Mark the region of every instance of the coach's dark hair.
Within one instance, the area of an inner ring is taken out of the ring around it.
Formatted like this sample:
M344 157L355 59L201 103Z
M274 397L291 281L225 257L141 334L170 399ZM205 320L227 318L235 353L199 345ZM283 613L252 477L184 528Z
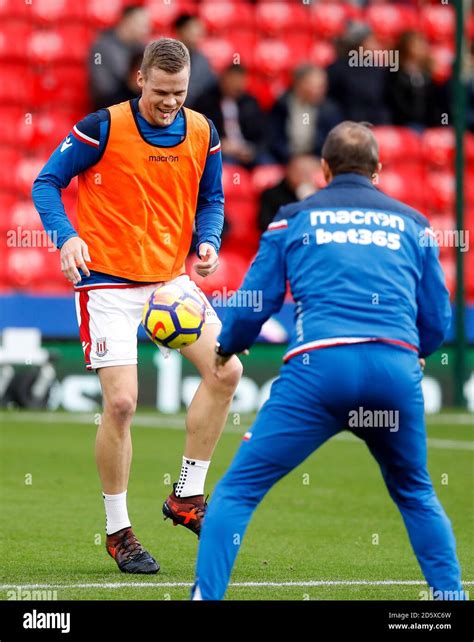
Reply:
M148 44L144 51L143 60L140 68L145 79L150 68L156 68L160 69L170 74L177 73L186 67L190 68L190 55L188 49L181 41L170 38L161 38Z
M329 132L322 149L321 155L328 164L333 176L345 173L355 173L371 177L377 169L379 158L378 144L369 123L363 122L343 121Z

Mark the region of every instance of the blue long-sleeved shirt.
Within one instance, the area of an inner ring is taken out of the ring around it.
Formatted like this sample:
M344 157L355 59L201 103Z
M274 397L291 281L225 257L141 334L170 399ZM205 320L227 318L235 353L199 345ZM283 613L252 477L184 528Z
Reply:
M437 349L446 337L451 317L448 293L439 259L439 251L426 218L408 206L387 196L374 187L368 179L356 174L344 174L334 178L326 188L300 202L282 207L262 237L258 253L233 301L229 305L219 341L224 351L234 353L250 347L256 339L263 323L279 310L284 300L288 280L295 302L295 323L285 360L302 353L330 345L365 340L382 340L417 351L421 357L427 356Z
M32 193L34 203L46 230L54 233L59 249L70 237L79 236L68 218L61 197L61 190L68 186L72 178L96 164L104 152L108 136L109 122L106 110L100 110L87 116L79 122L56 149L34 182ZM222 184L222 160L219 137L213 123L209 120L211 127L211 139L209 151L203 174L200 181L195 223L198 240L198 245L205 242L211 244L219 252L224 218L224 198ZM181 142L185 135L185 118L180 110L171 125L163 127L150 125L138 112L138 98L130 101L141 133L146 140L152 144L165 147L172 147ZM134 282L123 278L91 271L91 277L81 276L80 287L101 283L113 283Z

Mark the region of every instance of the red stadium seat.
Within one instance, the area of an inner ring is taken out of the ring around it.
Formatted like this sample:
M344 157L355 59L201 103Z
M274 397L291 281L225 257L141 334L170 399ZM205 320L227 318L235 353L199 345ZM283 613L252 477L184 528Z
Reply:
M204 0L199 5L199 15L210 33L216 33L229 32L237 27L251 29L254 25L254 12L252 7L249 3L238 0L227 0L224 2L216 2L213 0Z
M390 126L379 126L371 128L379 145L381 163L387 165L401 161L418 163L421 158L421 143L420 136L415 132L409 128Z
M341 4L331 3L318 3L313 4L312 15L312 24L315 34L324 38L330 39L340 36L345 31L348 15L345 6Z
M300 65L308 63L311 49L313 43L313 39L310 35L291 33L283 36L281 39L288 48L291 53L290 56L289 65L283 69L291 69L291 70Z
M465 134L464 140L465 158L466 164L473 165L474 163L474 133L469 132Z
M474 252L472 249L466 254L465 263L465 270L466 286L465 290L467 302L470 304L474 304Z
M254 52L256 44L258 41L258 35L254 32L233 30L228 39L234 48L235 59L233 58L232 62L236 64L238 63L243 65L248 69L252 69L254 65Z
M243 200L252 200L254 197L253 187L248 170L238 165L232 165L224 162L223 167L223 186L226 202L234 200L242 201Z
M382 191L390 196L407 204L414 208L423 210L425 206L425 196L424 175L422 171L414 172L412 168L409 168L404 171L399 169L397 170L383 170L380 174L378 188Z
M249 74L247 86L247 90L256 97L261 108L266 111L270 110L278 97L286 90L290 82L289 73L287 71L272 75L264 74L260 74L256 71Z
M464 183L465 201L469 207L474 205L474 167L468 166L465 171L464 178Z
M225 216L230 228L226 241L230 244L231 242L235 247L238 243L240 248L248 250L247 255L252 256L255 252L257 248L260 235L257 225L257 204L256 200L248 201L231 201L225 204Z
M331 42L322 40L321 41L317 41L310 47L309 56L309 61L314 64L320 67L326 67L336 60L337 56L335 46Z
M437 212L443 212L447 210L453 210L455 194L455 180L454 173L447 171L432 171L427 173L426 178L426 195L428 208Z
M456 290L456 263L455 259L452 255L448 255L441 258L441 263L445 278L447 287L450 293L450 299L453 300L455 296Z
M467 37L471 40L474 40L474 11L471 11L467 20L466 29L466 33Z
M293 65L292 52L290 48L284 40L280 39L262 39L256 46L254 54L254 68L261 73L275 74L292 69Z
M443 233L457 229L456 228L456 223L454 215L450 212L442 214L433 214L428 217L432 228L436 233ZM449 247L444 244L440 244L440 256L443 257L452 253L453 248Z
M21 152L16 148L2 146L4 147L0 147L0 165L2 169L0 172L0 189L7 190L16 193L16 175L18 166L22 159Z
M23 105L30 109L35 104L32 71L26 66L19 64L0 64L0 75L1 79L0 86L0 104L7 104L8 106ZM21 82L18 81L21 77Z
M274 186L283 179L285 173L285 169L283 165L273 164L275 165L262 165L255 168L252 172L251 178L254 191L258 195L263 191Z
M403 31L412 30L416 30L418 25L418 14L415 8L411 7L402 6L392 3L376 5L369 6L366 12L366 19L380 40L385 41L392 41L397 38Z
M455 138L453 129L448 127L438 127L425 130L422 134L422 145L423 159L426 165L444 168L451 167L454 161L455 151Z
M24 144L28 141L29 137L24 138L23 134L23 130L26 129L25 122L25 110L18 106L4 105L0 107L0 139L3 145L11 145L16 147L20 144ZM29 131L25 133L29 135Z
M434 82L441 84L445 83L451 76L455 57L455 53L453 47L449 45L432 45L430 48L430 53L433 63L432 75Z
M79 20L83 18L85 14L84 2L72 2L69 0L32 0L30 10L35 21L41 24L54 24L68 20Z
M10 228L10 219L11 211L14 206L16 201L16 196L12 193L0 192L0 228L2 239L4 236L4 232Z
M45 256L46 250L38 248L12 248L7 253L7 276L9 284L16 288L21 288L32 287L44 277L44 272L46 260Z
M95 0L86 0L85 5L85 16L89 23L95 27L103 29L114 26L119 18L122 8L124 4L124 0ZM163 9L165 10L167 6L161 3Z
M32 122L30 126L23 124L21 128L24 140L29 137L27 143L29 148L33 150L43 150L50 153L71 130L76 121L72 113L56 109L41 113L33 114L32 118Z
M61 34L56 30L35 31L30 37L27 43L27 51L29 58L33 64L38 64L53 63L57 61L62 61L63 56L67 47L67 44Z
M311 29L311 21L310 6L288 2L275 2L271 0L266 0L257 4L255 13L257 27L262 34L271 35L293 32L300 33Z
M455 28L455 11L453 5L426 5L422 7L420 12L421 24L421 28L430 41L437 42L445 42L454 40Z
M213 274L203 278L195 273L192 266L196 262L195 258L189 257L186 262L187 272L202 290L210 296L210 302L218 307L217 303L222 295L226 296L238 289L241 284L246 271L248 267L249 261L243 258L240 253L223 247L219 254L219 269Z
M151 21L154 29L158 31L169 31L173 23L179 15L184 13L192 15L197 15L197 2L194 0L172 0L166 3L161 0L146 0L145 5L149 12Z
M41 219L31 200L26 200L16 201L11 208L9 214L9 223L14 229L19 227L24 229L33 230L39 230L43 229Z
M43 157L42 158L36 157L22 158L15 168L15 185L20 192L26 196L30 196L32 185L42 168L46 162L47 158Z
M7 19L0 24L0 61L11 62L24 61L25 55L25 44L31 36L32 31L31 27L26 21L12 20Z
M26 2L15 0L0 0L0 18L2 21L6 18L27 18L29 14L28 12L31 11L31 5L27 5Z
M60 64L49 66L36 71L34 78L34 87L35 105L40 108L58 104L69 105L77 110L81 110L85 115L89 110L89 103L87 70L85 65L69 65Z
M224 37L206 37L201 43L200 47L202 51L207 57L211 65L216 72L221 72L226 67L234 62L233 57L236 51L232 40Z
M41 30L34 32L30 37L27 46L27 50L30 61L34 64L39 64L73 62L84 63L87 56L91 38L90 33L83 25L66 25L55 29Z

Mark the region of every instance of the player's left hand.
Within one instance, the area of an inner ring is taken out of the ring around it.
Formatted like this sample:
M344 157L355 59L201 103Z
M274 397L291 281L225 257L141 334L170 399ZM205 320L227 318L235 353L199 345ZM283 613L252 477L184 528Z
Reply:
M201 277L205 277L215 272L219 265L218 256L216 251L212 245L207 243L203 243L199 245L198 252L201 260L194 264L194 269Z

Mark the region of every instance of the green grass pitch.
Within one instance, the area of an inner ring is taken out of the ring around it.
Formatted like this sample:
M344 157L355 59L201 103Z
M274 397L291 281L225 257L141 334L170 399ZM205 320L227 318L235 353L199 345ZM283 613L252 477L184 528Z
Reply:
M104 549L104 519L102 499L93 456L96 426L91 415L15 412L0 412L1 434L0 505L5 532L0 579L0 599L26 599L30 590L49 592L58 599L165 600L188 600L198 541L192 533L163 520L160 508L178 474L184 440L184 416L166 416L148 411L138 414L133 430L134 456L129 493L129 511L136 534L162 565L156 577L122 575ZM410 546L399 514L386 492L378 468L363 444L345 432L342 437L331 440L270 491L255 514L241 548L227 597L236 600L417 599L426 587ZM429 466L435 488L453 524L467 590L474 579L472 491L472 415L446 414L428 420ZM252 417L242 417L239 427L229 422L216 451L208 477L207 489L209 493L228 466Z

